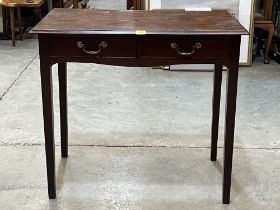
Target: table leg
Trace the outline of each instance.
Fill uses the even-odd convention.
[[[12,40],[12,44],[14,48],[15,46],[15,20],[14,11],[14,7],[10,7],[10,22],[11,26]]]
[[[65,63],[58,63],[58,71],[59,85],[59,89],[60,109],[60,115],[61,135],[61,151],[62,157],[67,157],[68,155],[68,132],[67,113],[67,64]]]
[[[238,83],[238,60],[237,62],[230,64],[229,67],[227,74],[227,89],[226,106],[225,121],[224,154],[224,165],[223,192],[223,203],[225,204],[229,204],[230,202],[231,174],[232,172],[233,147],[234,139],[235,117],[236,109],[237,83]]]
[[[18,24],[20,37],[21,41],[23,40],[22,31],[22,27],[21,12],[20,7],[17,7],[17,14]]]
[[[52,93],[53,95],[52,86],[52,73],[51,66],[47,57],[41,55],[40,62],[41,81],[43,110],[44,124],[45,144],[46,156],[47,169],[48,185],[48,190],[49,198],[51,199],[55,199],[56,197],[56,187],[55,164],[55,145],[54,138],[53,115],[53,102]]]
[[[222,72],[222,65],[220,64],[215,64],[214,77],[213,87],[212,106],[212,122],[211,141],[211,161],[216,161],[217,153],[217,147],[218,135],[219,123],[220,103],[221,92]]]

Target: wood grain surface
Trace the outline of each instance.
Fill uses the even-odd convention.
[[[87,10],[77,9],[75,10],[56,8],[49,13],[45,18],[34,27],[31,33],[44,34],[135,34],[135,30],[145,30],[147,34],[156,34],[197,35],[246,35],[248,33],[239,22],[226,11],[195,12],[164,10],[146,11],[142,10],[134,11],[109,11]]]
[[[33,3],[27,3],[27,1],[25,0],[0,0],[0,6],[11,7],[39,7],[45,2],[42,0],[33,0]]]

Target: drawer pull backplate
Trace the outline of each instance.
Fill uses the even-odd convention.
[[[77,42],[77,46],[80,50],[81,48],[85,53],[93,55],[99,54],[102,50],[103,49],[107,48],[108,47],[108,43],[104,41],[100,42],[100,44],[98,46],[98,50],[96,51],[89,51],[84,48],[86,48],[84,43],[80,41]]]
[[[179,55],[186,56],[188,56],[194,54],[196,50],[200,49],[202,46],[200,42],[195,43],[191,52],[180,52],[180,48],[178,44],[174,42],[170,44],[171,49],[175,49]]]

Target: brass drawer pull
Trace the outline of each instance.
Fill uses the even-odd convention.
[[[83,42],[79,41],[77,42],[77,46],[80,50],[81,48],[85,53],[93,55],[99,54],[102,50],[103,49],[107,48],[108,47],[108,43],[104,41],[101,42],[98,46],[99,49],[96,51],[89,51],[85,49],[85,44]]]
[[[193,47],[193,50],[190,52],[180,52],[180,48],[177,43],[174,42],[170,44],[171,49],[175,49],[179,55],[186,56],[188,56],[194,54],[196,49],[200,49],[202,46],[200,42],[195,43]]]

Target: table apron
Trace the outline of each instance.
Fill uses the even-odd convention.
[[[196,58],[190,59],[186,58],[182,59],[174,58],[150,57],[130,58],[120,58],[122,57],[116,58],[117,57],[111,58],[100,58],[78,57],[72,57],[62,56],[52,57],[54,56],[50,57],[50,62],[52,65],[58,63],[70,62],[85,63],[92,63],[108,65],[116,66],[137,67],[145,67],[164,66],[168,65],[185,64],[220,64],[228,66],[229,62],[230,61],[226,58],[210,58],[212,57],[202,59]]]
[[[146,36],[126,35],[112,36],[106,35],[100,36],[96,35],[92,36],[86,36],[69,35],[65,36],[48,36],[49,48],[49,56],[51,64],[54,64],[60,62],[78,62],[93,63],[120,66],[132,66],[145,67],[180,64],[215,64],[217,63],[227,65],[229,62],[231,51],[231,38],[236,38],[233,36],[174,36],[169,35],[161,36]]]

